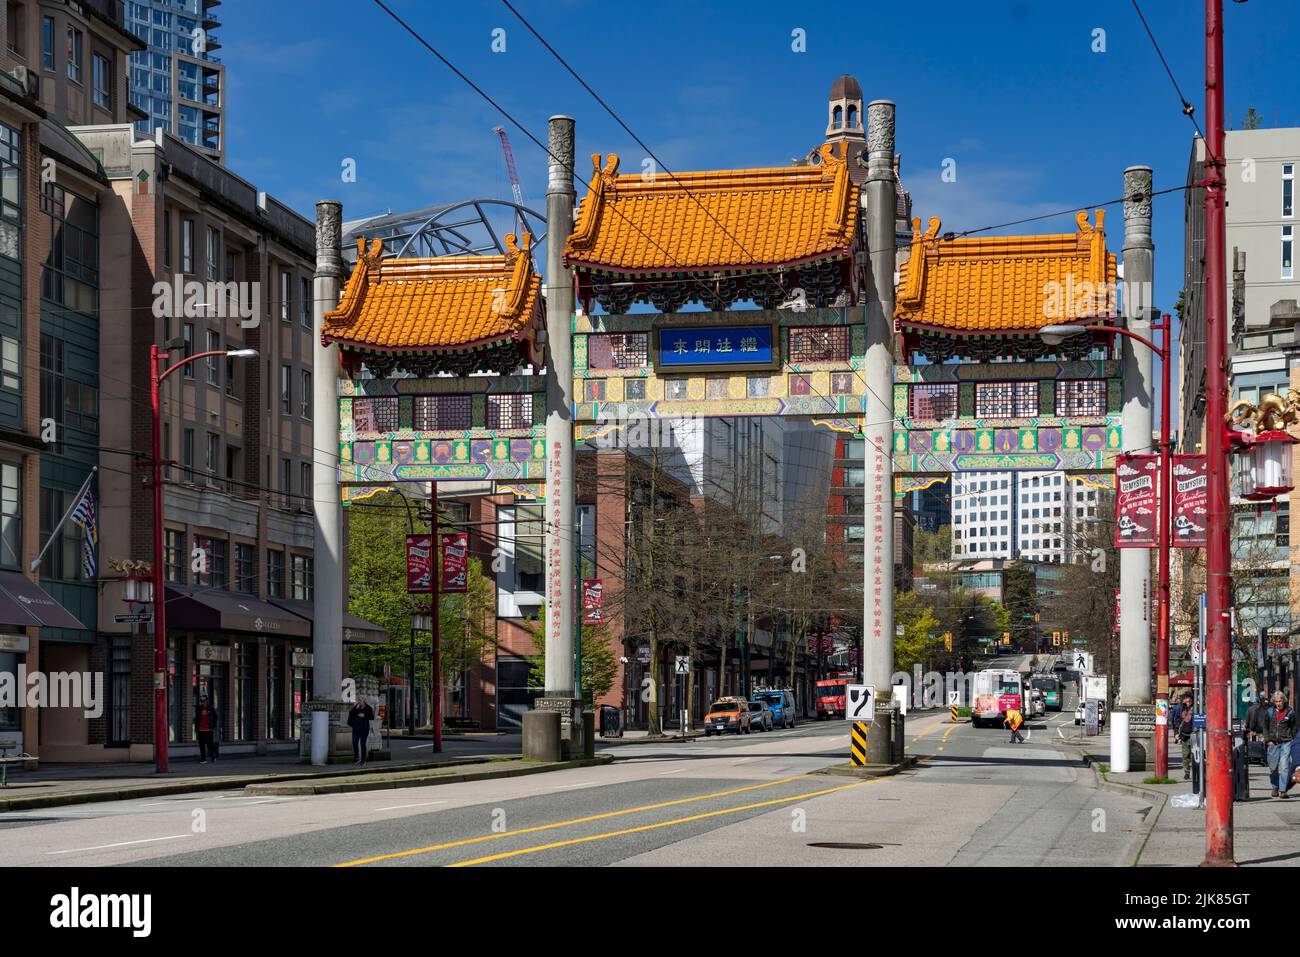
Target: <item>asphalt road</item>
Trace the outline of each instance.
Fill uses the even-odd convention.
[[[908,721],[908,750],[923,757],[917,768],[891,778],[864,780],[814,772],[847,759],[845,723],[804,723],[791,730],[668,744],[620,746],[615,764],[495,781],[299,798],[255,797],[226,791],[0,815],[0,865],[416,866],[782,864],[811,866],[881,864],[993,864],[997,865],[1128,864],[1137,851],[1145,802],[1094,790],[1091,775],[1059,741],[1057,726],[1073,731],[1070,711],[1033,723],[1026,744],[1008,745],[1006,732],[946,724],[946,712],[915,715]]]

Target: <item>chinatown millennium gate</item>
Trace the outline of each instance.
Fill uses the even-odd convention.
[[[324,317],[322,348],[340,347],[345,371],[337,397],[340,458],[327,478],[351,486],[467,478],[502,479],[515,493],[546,500],[546,678],[538,709],[559,711],[568,748],[580,746],[581,729],[574,675],[575,443],[600,434],[614,422],[704,416],[795,416],[865,438],[864,681],[883,689],[893,676],[893,506],[895,497],[961,470],[1065,470],[1073,478],[1108,488],[1127,432],[1150,439],[1150,391],[1126,393],[1124,383],[1150,386],[1150,357],[1109,358],[1111,343],[1086,332],[1050,348],[1038,334],[1043,325],[1111,321],[1117,264],[1106,248],[1102,214],[1080,213],[1072,235],[967,239],[943,238],[936,218],[923,233],[918,220],[895,300],[896,192],[893,103],[877,100],[848,114],[866,119],[864,144],[826,143],[800,165],[763,169],[620,175],[618,157],[593,155],[587,191],[574,222],[574,123],[565,116],[550,120],[545,296],[524,235],[504,256],[385,261],[380,246],[363,247],[337,310]],[[867,745],[870,762],[888,760],[892,713],[882,702]],[[1145,222],[1146,278],[1150,263],[1149,202],[1125,221]],[[1150,638],[1142,635],[1146,699],[1149,703]],[[540,368],[544,343],[546,376],[516,374],[525,362]],[[1130,281],[1143,267],[1125,244]],[[1123,623],[1141,624],[1136,605]],[[639,301],[654,311],[628,311]]]

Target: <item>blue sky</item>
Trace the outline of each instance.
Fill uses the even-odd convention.
[[[829,85],[841,72],[856,75],[866,97],[895,100],[904,183],[914,196],[914,215],[942,217],[944,231],[970,229],[1117,198],[1127,164],[1153,165],[1157,189],[1184,181],[1192,128],[1129,0],[930,0],[924,3],[660,2],[642,3],[518,0],[517,7],[673,170],[783,165],[823,141]],[[229,0],[217,9],[228,77],[229,166],[309,217],[317,198],[341,198],[347,218],[479,196],[510,196],[495,127],[503,118],[368,0]],[[547,116],[563,112],[577,119],[579,174],[586,176],[590,152],[618,152],[624,169],[639,169],[643,152],[497,0],[389,0],[394,9],[544,142]],[[1234,126],[1250,106],[1270,125],[1300,126],[1295,80],[1286,69],[1300,40],[1294,0],[1225,2],[1228,117]],[[1144,0],[1142,8],[1185,94],[1203,114],[1203,5],[1195,0]],[[1156,304],[1172,310],[1182,272],[1182,193],[1155,200]],[[545,154],[507,123],[528,202],[540,206],[545,188]],[[1067,232],[1074,224],[1065,216],[1004,232]],[[1121,247],[1122,217],[1117,206],[1107,213],[1112,251]],[[342,162],[356,160],[357,182],[341,182]],[[805,30],[807,52],[792,52],[792,30]],[[505,29],[505,53],[492,52],[492,31]],[[956,160],[956,182],[940,179],[946,159]],[[1105,52],[1093,52],[1095,30],[1104,30]]]

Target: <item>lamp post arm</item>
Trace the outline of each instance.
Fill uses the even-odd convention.
[[[1123,327],[1104,325],[1093,325],[1087,327],[1089,331],[1116,333],[1138,341],[1148,347],[1152,352],[1161,357],[1163,361],[1168,359],[1168,350],[1160,347],[1150,340]]]
[[[228,355],[227,350],[209,350],[194,355],[173,363],[159,374],[158,379],[160,383],[164,380],[171,374],[192,362],[210,357],[219,355],[223,356]]]

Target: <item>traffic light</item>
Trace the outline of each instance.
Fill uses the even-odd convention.
[[[1055,631],[1053,633],[1052,640],[1053,646],[1061,646],[1061,632]]]
[[[943,634],[945,650],[949,652],[953,651],[953,644],[951,631]]]
[[[1068,630],[1063,632],[1063,643],[1067,645],[1069,644],[1069,634]]]

